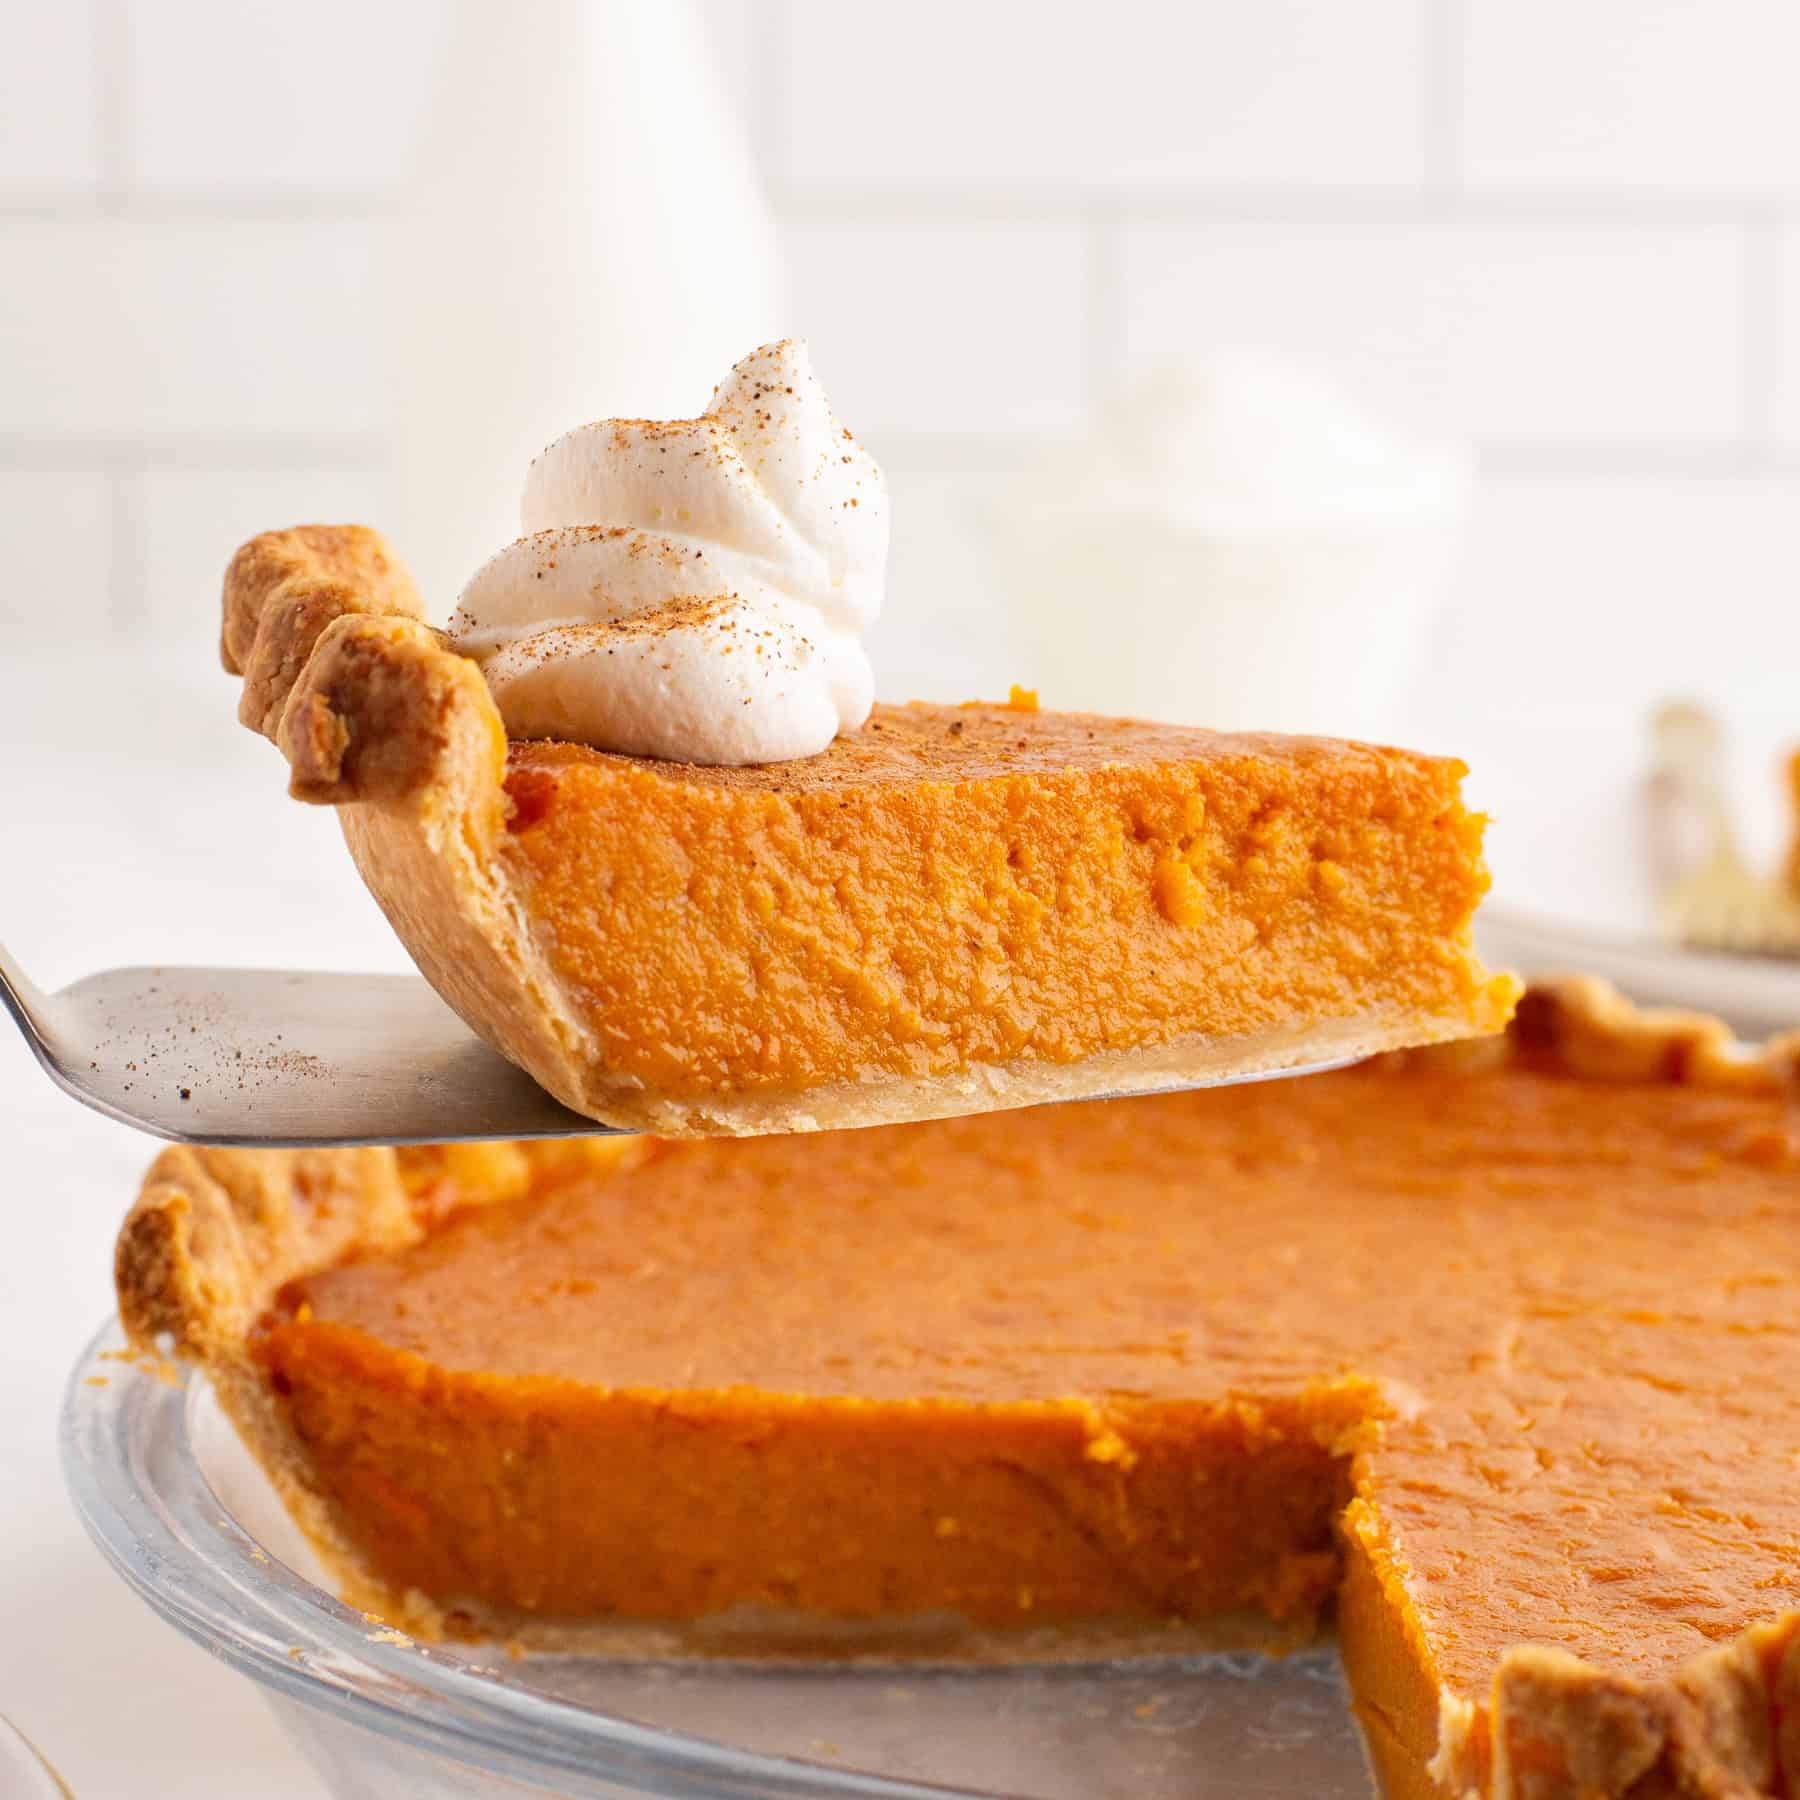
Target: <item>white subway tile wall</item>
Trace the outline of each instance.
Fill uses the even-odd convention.
[[[1498,190],[1580,187],[1656,196],[1699,195],[1793,199],[1800,188],[1800,112],[1792,104],[1792,71],[1800,65],[1800,10],[1785,0],[1489,0],[1468,0],[1461,19],[1462,172],[1475,189]]]
[[[0,285],[0,391],[6,395],[6,430],[54,445],[76,442],[134,445],[152,460],[199,437],[264,447],[271,442],[363,438],[379,424],[379,390],[366,323],[370,225],[364,221],[134,217],[7,221],[3,227],[7,278]]]
[[[1774,441],[1789,455],[1800,455],[1800,216],[1783,225],[1761,272],[1768,289],[1762,298],[1767,310],[1767,336],[1766,351],[1774,367],[1768,379],[1769,425]]]
[[[1679,443],[1695,449],[1736,445],[1743,430],[1745,273],[1741,232],[1732,224],[1624,224],[1608,221],[1475,216],[1461,208],[1453,219],[1364,224],[1306,216],[1238,222],[1126,221],[1120,232],[1120,313],[1114,348],[1120,360],[1171,355],[1192,342],[1258,343],[1331,370],[1387,412],[1433,431],[1516,452],[1543,446]]]
[[[147,468],[140,476],[130,515],[140,536],[132,550],[138,613],[147,634],[157,642],[182,637],[191,643],[216,637],[216,580],[234,546],[272,524],[381,519],[387,486],[380,463],[316,464],[283,461],[275,466],[223,462],[208,466]]]
[[[129,172],[132,182],[154,193],[286,197],[296,195],[379,195],[402,165],[418,116],[430,59],[436,0],[308,0],[302,9],[285,0],[101,0],[117,9],[123,27],[121,100],[130,118]]]
[[[1172,352],[1262,344],[1335,373],[1374,411],[1473,443],[1483,471],[1472,540],[1429,665],[1442,676],[1515,679],[1572,706],[1597,684],[1643,698],[1674,682],[1741,683],[1745,642],[1766,686],[1800,668],[1800,116],[1787,90],[1800,56],[1800,14],[1784,0],[1268,0],[1112,0],[1104,7],[980,0],[845,5],[839,0],[687,0],[708,39],[726,100],[743,108],[788,263],[796,329],[808,333],[840,410],[893,470],[899,516],[892,599],[879,644],[886,691],[946,696],[1034,674],[1017,655],[987,520],[1119,385]],[[218,571],[240,535],[261,524],[379,509],[388,458],[369,266],[417,125],[441,13],[436,1],[0,0],[0,541],[9,642],[80,632],[123,643],[211,638]]]
[[[1014,454],[1031,442],[1078,429],[1088,409],[1089,234],[1081,220],[991,217],[919,218],[903,212],[872,219],[852,215],[796,219],[783,234],[798,328],[807,335],[837,410],[863,436],[908,435],[1010,440]]]
[[[791,0],[784,17],[783,104],[775,123],[780,176],[801,190],[989,187],[1063,196],[1101,189],[1116,193],[1418,186],[1426,172],[1426,92],[1418,81],[1433,20],[1417,0],[1274,0],[1093,6],[1012,4],[997,0],[912,0],[905,6],[846,5],[840,0]]]
[[[1459,595],[1439,621],[1427,665],[1440,679],[1440,696],[1423,707],[1440,731],[1453,734],[1463,697],[1506,718],[1572,722],[1595,716],[1595,699],[1648,702],[1671,691],[1698,693],[1755,718],[1793,720],[1792,736],[1800,734],[1800,472],[1637,472],[1608,475],[1586,468],[1579,474],[1490,472],[1479,486]]]
[[[58,632],[96,638],[127,622],[114,616],[112,518],[119,483],[104,467],[84,467],[0,468],[0,567],[4,572],[4,611],[9,637],[17,645],[22,634],[51,621]]]
[[[7,202],[72,198],[95,187],[101,177],[100,121],[95,92],[97,61],[95,7],[85,4],[30,7],[9,5],[0,64],[0,198]]]

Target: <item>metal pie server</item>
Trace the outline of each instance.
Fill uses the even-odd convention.
[[[50,1078],[75,1099],[114,1119],[164,1139],[206,1145],[327,1146],[601,1134],[609,1129],[565,1107],[481,1040],[417,976],[155,967],[105,971],[45,995],[0,948],[0,997]]]
[[[160,1138],[199,1145],[282,1147],[427,1143],[610,1134],[610,1129],[562,1105],[470,1031],[421,978],[411,976],[169,967],[114,970],[91,975],[53,994],[42,993],[0,947],[0,998],[51,1079],[74,1098],[109,1117]],[[1188,1084],[1206,1086],[1305,1075],[1345,1065],[1341,1059]]]

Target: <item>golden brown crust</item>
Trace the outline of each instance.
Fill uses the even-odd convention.
[[[1650,1083],[1667,1082],[1744,1092],[1800,1087],[1800,1030],[1751,1047],[1736,1039],[1729,1026],[1716,1017],[1673,1009],[1639,1008],[1605,980],[1581,974],[1536,977],[1524,992],[1504,1035],[1393,1052],[1386,1060],[1399,1067],[1417,1059],[1435,1067],[1474,1070],[1515,1062],[1592,1080]]]
[[[303,672],[320,637],[335,620],[346,615],[393,615],[414,620],[423,618],[423,606],[412,581],[379,534],[365,527],[309,525],[259,535],[236,552],[224,576],[221,658],[226,671],[245,678],[239,717],[248,728],[274,739],[291,691]]]
[[[150,1355],[171,1355],[204,1368],[224,1411],[353,1605],[391,1605],[387,1589],[366,1575],[326,1496],[319,1490],[281,1399],[272,1391],[254,1357],[254,1328],[285,1284],[355,1257],[394,1250],[419,1241],[439,1216],[466,1206],[503,1202],[567,1171],[621,1167],[653,1150],[630,1139],[575,1139],[533,1144],[473,1144],[418,1149],[249,1150],[178,1147],[162,1152],[148,1171],[115,1245],[115,1284],[121,1321],[132,1349]],[[403,1622],[424,1634],[441,1635],[442,1619],[427,1598],[406,1598]]]
[[[290,794],[315,803],[434,801],[441,807],[500,817],[505,735],[477,666],[445,649],[436,631],[404,617],[349,614],[338,617],[320,634],[304,670],[291,689],[274,737],[291,765]]]
[[[309,1463],[281,1404],[255,1366],[250,1339],[257,1320],[283,1282],[330,1265],[359,1250],[395,1248],[417,1239],[424,1229],[400,1182],[396,1151],[376,1148],[317,1151],[212,1150],[183,1147],[164,1151],[153,1164],[115,1245],[115,1280],[121,1320],[133,1349],[150,1354],[170,1353],[203,1366],[226,1415],[276,1487],[292,1516],[342,1579],[347,1597],[366,1599],[376,1591],[345,1551],[331,1508],[311,1480]]]
[[[569,1172],[621,1167],[654,1151],[642,1142],[597,1138],[426,1147],[265,1150],[171,1147],[154,1160],[116,1241],[115,1276],[121,1320],[132,1344],[207,1364],[241,1354],[252,1327],[283,1285],[355,1257],[397,1250],[420,1240],[445,1212],[504,1201]]]
[[[290,1151],[221,1150],[181,1146],[164,1151],[154,1162],[116,1243],[115,1274],[122,1321],[134,1345],[168,1344],[177,1354],[208,1362],[238,1353],[253,1322],[281,1283],[337,1262],[353,1250],[388,1250],[416,1240],[423,1229],[404,1197],[394,1151],[381,1149]]]
[[[224,581],[222,653],[226,668],[244,676],[241,720],[276,743],[290,762],[292,796],[315,803],[408,802],[441,790],[440,799],[500,815],[505,734],[479,671],[421,621],[422,606],[410,579],[376,532],[363,527],[303,526],[254,538],[233,557]]]
[[[1800,1773],[1800,1740],[1794,1713],[1800,1702],[1800,1614],[1787,1613],[1695,1658],[1666,1681],[1648,1682],[1603,1673],[1564,1651],[1536,1646],[1516,1646],[1502,1659],[1486,1709],[1447,1705],[1430,1773],[1446,1792],[1488,1795],[1495,1800],[1676,1800],[1741,1800],[1790,1794]]]

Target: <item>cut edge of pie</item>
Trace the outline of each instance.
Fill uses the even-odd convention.
[[[680,1136],[842,1128],[1168,1088],[1494,1032],[1503,1027],[1519,992],[1513,976],[1484,971],[1473,951],[1470,916],[1486,878],[1479,861],[1479,821],[1463,812],[1450,784],[1440,836],[1464,860],[1436,918],[1422,901],[1414,933],[1425,954],[1386,950],[1393,973],[1356,976],[1369,997],[1346,1011],[1314,1000],[1271,1009],[1243,1029],[1179,1030],[1162,1040],[1075,1049],[1073,1055],[979,1055],[945,1068],[874,1068],[849,1058],[850,1078],[808,1077],[804,1084],[699,1078],[692,1092],[620,1064],[618,1038],[632,1018],[589,1003],[571,975],[556,921],[538,916],[503,847],[520,820],[508,783],[508,737],[479,667],[422,621],[419,594],[380,536],[366,527],[306,526],[261,535],[240,548],[225,576],[222,660],[243,682],[240,719],[284,752],[293,797],[335,807],[358,870],[424,975],[468,1024],[567,1105],[608,1125]],[[699,1055],[676,1025],[664,1064]],[[1180,889],[1186,868],[1155,872]],[[745,897],[731,889],[717,904],[739,909]],[[1180,892],[1162,908],[1171,918],[1186,900]],[[727,990],[755,975],[731,971]]]
[[[230,1419],[351,1601],[426,1637],[468,1630],[471,1614],[446,1614],[427,1594],[395,1591],[368,1570],[309,1471],[309,1456],[254,1350],[254,1333],[283,1285],[349,1261],[420,1243],[449,1210],[518,1198],[560,1173],[621,1171],[658,1154],[650,1141],[588,1139],[555,1144],[269,1152],[172,1148],[157,1158],[117,1241],[116,1276],[122,1322],[133,1349],[201,1366]],[[1562,1650],[1523,1642],[1503,1652],[1486,1693],[1448,1694],[1431,1683],[1404,1586],[1383,1576],[1388,1550],[1374,1509],[1352,1498],[1339,1524],[1345,1559],[1337,1616],[1347,1659],[1382,1668],[1388,1686],[1427,1683],[1437,1711],[1437,1752],[1426,1766],[1370,1696],[1353,1694],[1373,1757],[1390,1795],[1477,1794],[1503,1800],[1607,1800],[1632,1794],[1753,1795],[1785,1792],[1781,1771],[1800,1771],[1800,1612],[1781,1612],[1653,1681],[1608,1673]],[[1594,978],[1565,977],[1533,984],[1507,1037],[1393,1053],[1390,1064],[1470,1071],[1505,1067],[1510,1060],[1596,1082],[1663,1083],[1760,1094],[1800,1091],[1800,1034],[1750,1052],[1720,1022],[1694,1014],[1639,1010]],[[527,1620],[474,1621],[550,1648],[580,1642],[565,1629],[534,1635]],[[1042,1633],[1012,1636],[1020,1657],[1044,1654]],[[1005,1632],[981,1636],[989,1654],[1005,1655]],[[829,1654],[835,1643],[828,1628],[813,1646]]]

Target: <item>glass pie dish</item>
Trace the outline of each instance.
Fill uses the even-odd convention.
[[[170,1624],[253,1680],[334,1795],[444,1797],[505,1795],[722,1800],[855,1796],[863,1800],[1091,1800],[1115,1794],[1138,1800],[1363,1800],[1372,1787],[1332,1650],[1314,1648],[1282,1658],[1227,1653],[975,1666],[970,1663],[508,1654],[503,1646],[419,1645],[335,1600],[276,1498],[224,1419],[204,1381],[140,1366],[112,1323],[92,1343],[69,1379],[61,1425],[67,1483],[85,1527],[117,1571]]]

